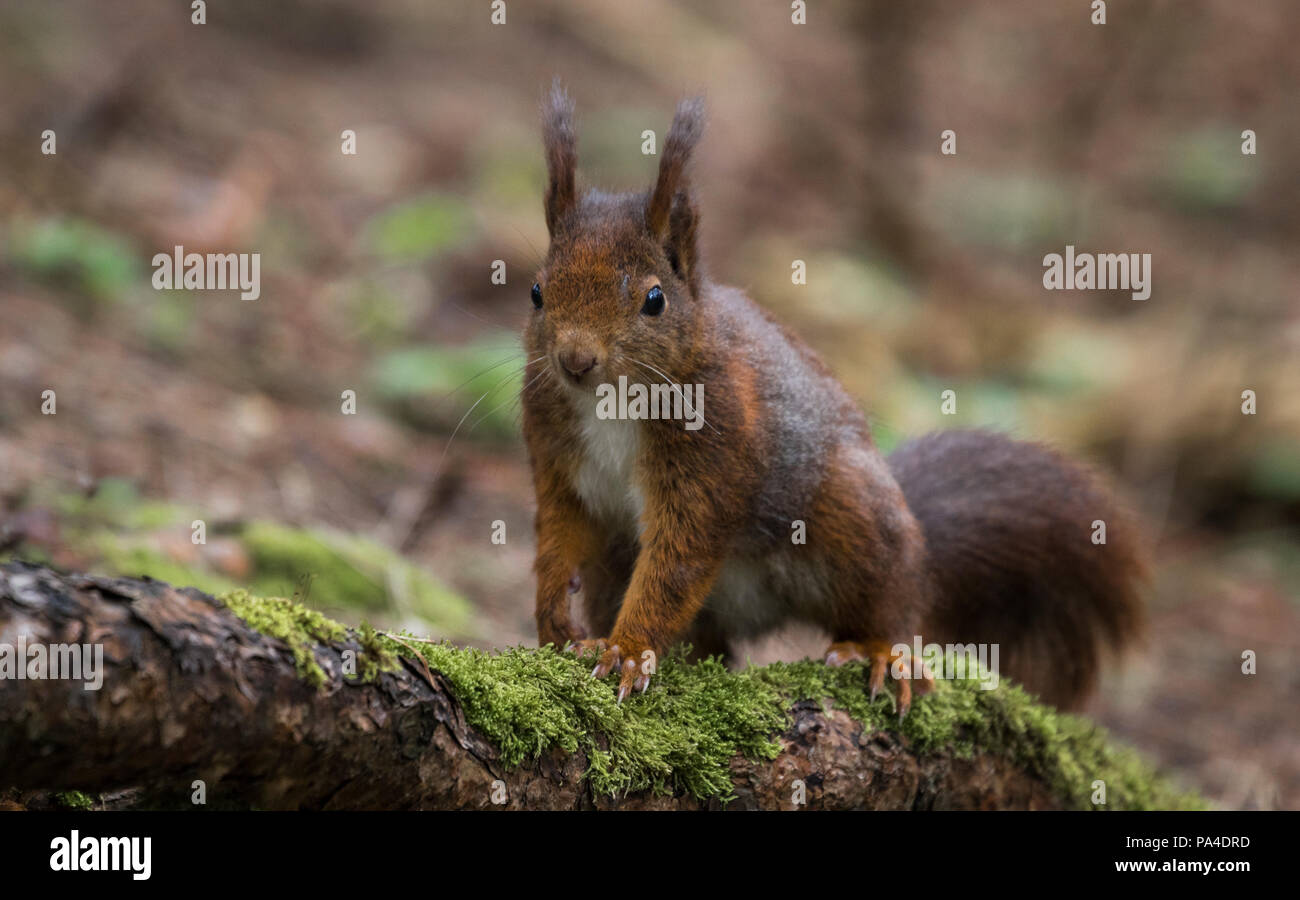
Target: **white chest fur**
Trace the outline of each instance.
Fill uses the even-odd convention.
[[[590,405],[584,403],[579,411],[581,421],[575,486],[581,500],[595,517],[617,525],[636,525],[644,508],[644,498],[636,479],[636,458],[639,447],[640,424],[636,420],[604,419],[596,417],[594,396]]]

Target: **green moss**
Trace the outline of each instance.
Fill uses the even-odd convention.
[[[654,689],[618,705],[610,682],[598,682],[590,677],[591,660],[581,661],[548,648],[537,650],[513,648],[494,655],[444,644],[412,644],[431,666],[446,676],[466,714],[467,721],[496,744],[506,765],[511,767],[554,745],[570,752],[580,749],[589,757],[588,776],[596,792],[608,794],[646,789],[665,794],[679,787],[698,797],[727,796],[731,789],[727,763],[737,752],[753,758],[771,758],[779,749],[772,737],[786,726],[787,712],[773,691],[759,681],[733,675],[717,660],[688,666],[675,659],[665,661],[656,677]],[[409,651],[394,642],[395,651],[409,656]]]
[[[78,543],[80,547],[92,549],[104,568],[112,573],[133,577],[145,576],[174,585],[194,587],[209,593],[216,594],[236,590],[238,586],[231,580],[197,565],[190,565],[179,562],[145,542],[110,532],[98,532]]]
[[[97,801],[88,794],[78,791],[66,791],[53,794],[53,801],[60,807],[70,809],[92,809]]]
[[[283,598],[258,598],[241,589],[222,594],[217,598],[255,631],[284,641],[292,651],[297,671],[310,684],[318,688],[326,683],[328,677],[315,658],[315,645],[355,638],[362,648],[357,658],[356,681],[371,683],[384,671],[391,671],[399,665],[397,656],[389,647],[390,641],[382,637],[367,623],[363,623],[355,634],[350,635],[348,629],[320,613],[292,600]]]
[[[98,561],[97,570],[133,577],[147,576],[179,586],[192,586],[213,594],[228,593],[244,586],[253,596],[283,596],[306,588],[305,601],[332,614],[357,609],[389,621],[407,621],[416,616],[442,635],[472,636],[469,603],[427,572],[379,542],[322,529],[297,528],[260,520],[226,527],[209,520],[207,531],[209,541],[222,538],[240,543],[252,573],[240,584],[207,565],[207,555],[197,546],[192,554],[176,553],[177,541],[188,547],[192,521],[204,517],[197,510],[143,500],[129,480],[104,479],[92,497],[70,493],[58,494],[42,501],[59,512],[65,538],[69,546]]]
[[[404,617],[413,613],[445,633],[467,634],[470,608],[464,599],[392,550],[372,540],[325,531],[293,528],[269,522],[252,522],[238,533],[254,564],[255,574],[249,589],[260,594],[290,593],[305,575],[311,576],[309,597],[312,604],[327,609],[359,609],[372,612],[394,612]]]
[[[390,671],[396,669],[399,665],[397,654],[391,651],[380,634],[368,623],[363,622],[359,629],[358,638],[362,648],[357,671],[357,680],[369,683],[377,679],[382,671]]]
[[[326,675],[315,658],[313,650],[315,644],[343,640],[348,634],[343,626],[304,606],[284,598],[253,598],[245,591],[239,590],[224,595],[219,598],[231,611],[258,632],[284,641],[292,652],[298,673],[310,684],[320,688],[326,681]]]
[[[111,477],[99,480],[93,494],[88,496],[82,493],[59,493],[50,498],[50,504],[66,519],[73,521],[79,527],[111,527],[120,531],[142,531],[161,528],[176,522],[189,521],[185,510],[169,504],[145,501],[140,495],[134,484],[126,479]]]
[[[1009,758],[1050,785],[1068,807],[1089,808],[1094,781],[1105,781],[1108,809],[1202,808],[1203,801],[1174,787],[1134,753],[1112,745],[1104,731],[1085,719],[1056,712],[1004,680],[996,691],[982,690],[977,679],[940,682],[933,693],[918,698],[900,728],[891,692],[870,700],[862,667],[829,668],[818,662],[777,663],[730,673],[717,659],[687,664],[680,651],[663,660],[650,690],[616,704],[613,677],[598,682],[590,677],[591,662],[547,649],[512,648],[496,654],[412,640],[398,641],[363,627],[360,640],[378,664],[417,652],[449,681],[469,723],[497,745],[506,766],[515,766],[551,747],[583,751],[589,759],[588,775],[595,791],[605,794],[644,790],[666,793],[681,789],[700,799],[730,795],[729,761],[738,753],[753,759],[773,758],[780,748],[774,738],[790,724],[790,705],[799,700],[818,700],[842,709],[870,731],[898,728],[916,752],[991,753]],[[338,640],[343,628],[286,600],[257,600],[240,591],[225,602],[252,627],[283,639],[308,658],[313,640]]]
[[[1046,781],[1069,808],[1092,809],[1093,782],[1105,781],[1108,809],[1203,809],[1203,800],[1184,792],[1154,772],[1136,753],[1113,744],[1104,730],[1086,718],[1065,714],[1036,701],[1029,693],[1003,679],[997,690],[986,690],[973,670],[970,679],[939,681],[934,692],[916,699],[903,723],[897,724],[892,694],[869,701],[864,670],[857,665],[834,669],[808,660],[790,664],[778,663],[740,673],[768,681],[785,698],[812,699],[826,698],[861,723],[867,731],[898,729],[917,753],[947,751],[963,757],[978,752],[999,754]]]

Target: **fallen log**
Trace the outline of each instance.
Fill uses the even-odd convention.
[[[151,580],[59,573],[45,567],[11,561],[0,566],[0,788],[127,797],[131,806],[324,809],[563,809],[602,808],[855,809],[1041,809],[1095,805],[1132,808],[1198,806],[1087,722],[1043,708],[1012,687],[986,692],[949,684],[918,700],[901,729],[895,727],[888,697],[871,703],[862,690],[863,672],[804,662],[732,673],[718,664],[665,660],[652,690],[617,706],[610,687],[589,679],[590,665],[546,648],[492,655],[339,625],[288,601],[212,595]],[[1094,804],[1098,780],[1106,784],[1107,804]],[[33,667],[34,647],[44,647],[44,666]]]

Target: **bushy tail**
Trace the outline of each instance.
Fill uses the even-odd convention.
[[[1105,649],[1118,650],[1140,634],[1144,619],[1138,586],[1147,572],[1136,529],[1090,472],[1047,448],[984,431],[948,431],[929,435],[901,446],[890,456],[890,465],[912,511],[925,529],[934,605],[921,634],[927,643],[998,643],[1000,672],[1059,708],[1077,707],[1094,687]],[[1094,521],[1105,522],[1105,544],[1094,543]]]

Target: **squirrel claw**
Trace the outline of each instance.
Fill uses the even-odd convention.
[[[630,655],[621,662],[621,674],[619,690],[619,702],[635,690],[642,692],[648,687],[650,676],[641,671],[637,658]]]
[[[643,670],[638,657],[631,654],[624,654],[618,644],[611,644],[603,649],[601,657],[592,673],[594,677],[601,678],[616,670],[621,674],[617,691],[617,701],[620,705],[633,691],[644,693],[648,688],[652,674]]]
[[[912,691],[910,681],[906,679],[899,680],[898,701],[898,719],[900,724],[906,716],[910,708]]]
[[[871,658],[872,662],[869,685],[870,683],[871,700],[873,701],[883,686],[886,673],[887,659],[883,654],[873,654]]]
[[[600,679],[608,675],[618,667],[621,660],[620,648],[616,645],[610,645],[604,638],[587,642],[587,650],[596,650],[600,655],[596,665],[592,672],[592,677]]]
[[[850,641],[835,642],[827,649],[824,659],[827,666],[838,667],[854,661],[870,661],[869,688],[870,701],[874,701],[883,687],[890,665],[900,656],[891,652],[889,646],[879,642],[866,643]],[[912,697],[912,687],[910,677],[898,678],[897,708],[900,722],[904,719],[910,708]],[[927,672],[918,687],[918,693],[924,693],[934,685],[932,679]]]

